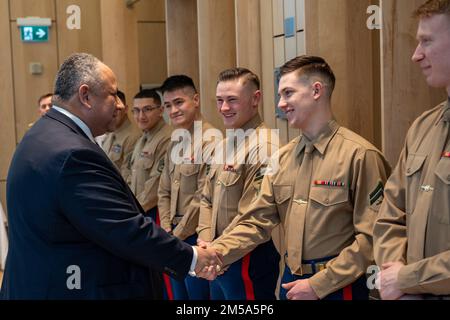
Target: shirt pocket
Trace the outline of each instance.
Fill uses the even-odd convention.
[[[289,205],[290,201],[287,201],[292,198],[293,192],[293,186],[291,185],[285,185],[273,184],[273,194],[275,203],[276,203],[279,214],[282,221],[285,220],[286,214],[289,208]]]
[[[149,177],[151,176],[152,172],[152,167],[153,169],[155,159],[153,154],[147,154],[141,158],[143,171],[144,171],[146,176]]]
[[[436,182],[434,186],[433,203],[432,202],[433,208],[431,211],[431,215],[441,224],[450,225],[450,209],[449,211],[450,203],[450,158],[444,158],[443,156],[440,160],[435,170]]]
[[[220,183],[224,186],[228,188],[235,186],[239,180],[241,176],[241,174],[237,172],[228,171],[224,171],[220,174],[219,179]]]
[[[407,214],[411,214],[413,212],[420,188],[421,180],[421,170],[426,159],[426,155],[414,154],[408,154],[407,160],[406,162],[405,173],[407,181],[407,191],[406,206],[405,210]]]
[[[189,194],[195,194],[197,190],[197,181],[199,170],[199,165],[197,164],[181,164],[180,167],[180,190],[182,193]]]
[[[335,206],[343,204],[347,204],[349,199],[349,192],[347,188],[335,187],[312,187],[310,191],[310,199],[316,203],[324,207],[328,207]]]
[[[225,208],[231,215],[230,219],[234,218],[234,214],[236,211],[243,194],[243,183],[241,183],[241,173],[230,171],[222,171],[218,176],[218,181],[217,185],[221,191],[214,196],[219,195],[220,199],[220,207]]]

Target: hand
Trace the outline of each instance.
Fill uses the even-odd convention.
[[[214,280],[217,276],[220,271],[223,264],[222,260],[223,256],[212,248],[208,248],[196,247],[197,253],[198,254],[197,259],[197,263],[195,269],[197,276],[209,280]]]
[[[376,285],[379,289],[380,295],[383,300],[396,300],[405,295],[398,287],[398,274],[400,270],[404,265],[402,262],[389,262],[382,265],[382,271],[377,274],[376,281]]]
[[[303,279],[301,280],[297,280],[289,283],[283,284],[282,283],[282,287],[288,291],[286,295],[287,299],[292,300],[318,300],[319,298],[314,291],[310,285],[308,279]]]
[[[164,228],[164,229],[167,233],[172,234],[172,228],[168,227],[169,228]]]
[[[202,248],[206,249],[207,248],[211,245],[211,242],[205,241],[199,238],[197,240],[197,245]]]

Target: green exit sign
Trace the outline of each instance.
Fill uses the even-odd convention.
[[[21,38],[23,42],[48,42],[49,38],[49,27],[47,26],[22,26],[20,27],[21,31]]]

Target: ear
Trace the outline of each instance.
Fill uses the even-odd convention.
[[[258,107],[262,96],[262,94],[260,90],[256,90],[253,94],[253,99],[252,97],[253,103],[253,105],[257,107]]]
[[[195,95],[194,93],[193,100],[196,108],[198,109],[200,105],[200,97],[198,93],[196,93]]]
[[[159,116],[162,117],[163,117],[164,112],[164,108],[165,109],[163,105],[161,105],[158,111],[159,112]]]
[[[320,82],[316,82],[312,84],[313,90],[313,97],[316,101],[317,100],[322,96],[324,87],[323,88],[323,84]]]
[[[89,87],[87,84],[84,84],[80,86],[78,90],[78,97],[81,104],[85,107],[89,109],[91,109],[92,108],[90,98],[91,100],[91,95]]]

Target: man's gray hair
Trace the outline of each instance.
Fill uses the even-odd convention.
[[[54,94],[63,101],[69,100],[78,90],[81,85],[86,84],[94,88],[98,88],[101,83],[101,75],[99,71],[99,67],[102,62],[93,55],[85,53],[74,53],[63,62],[56,76],[55,83]]]

